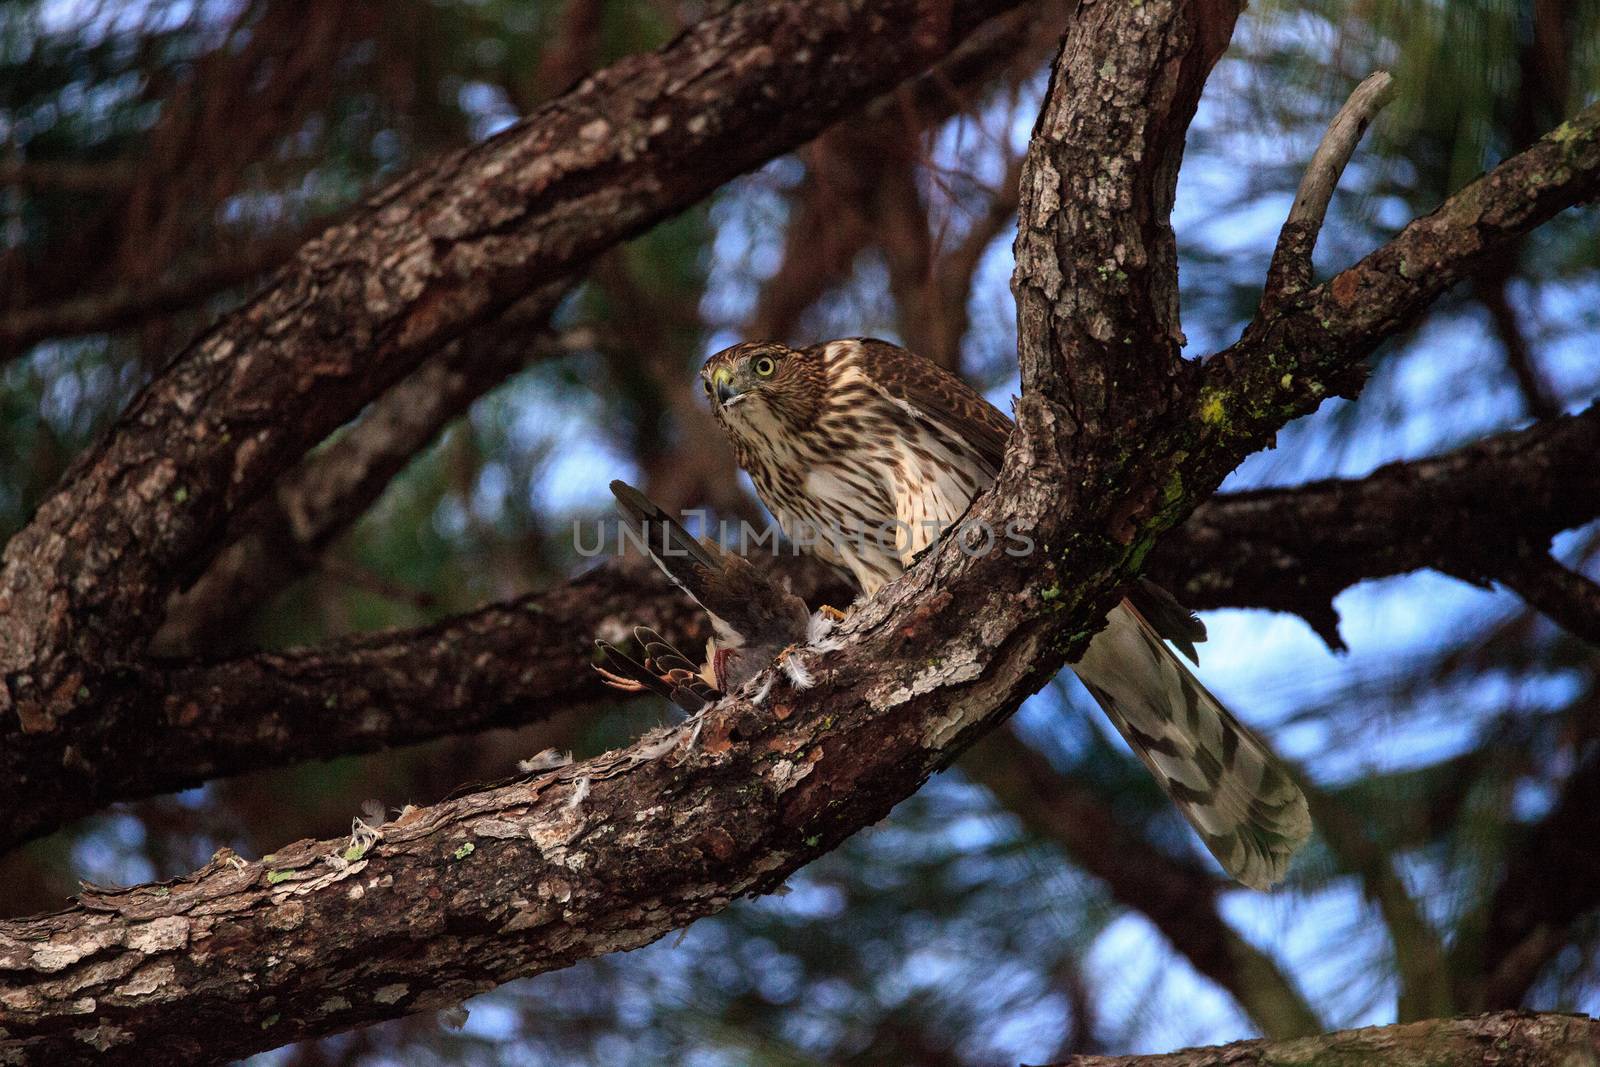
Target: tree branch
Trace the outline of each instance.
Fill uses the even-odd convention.
[[[653,568],[612,562],[549,591],[417,629],[209,664],[166,663],[127,671],[107,683],[93,717],[65,734],[29,735],[0,752],[0,851],[55,829],[108,803],[182,789],[219,775],[357,753],[495,726],[521,725],[610,696],[588,669],[595,634],[625,637],[634,623],[652,624],[680,648],[705,639],[704,623]],[[1441,455],[1380,468],[1368,477],[1214,496],[1151,552],[1148,571],[1197,608],[1255,607],[1297,612],[1337,643],[1332,597],[1356,582],[1428,567],[1450,570],[1466,545],[1490,558],[1600,517],[1600,409],[1599,404],[1583,412],[1492,437]],[[844,602],[849,591],[828,586],[822,569],[784,556],[772,561],[807,602]],[[410,672],[408,679],[373,672],[379,663]],[[1506,508],[1506,486],[1516,486],[1517,509]]]
[[[474,729],[526,724],[607,696],[589,668],[595,634],[624,638],[635,624],[655,625],[688,641],[703,627],[694,610],[651,567],[617,562],[543,593],[470,613],[433,626],[278,653],[261,653],[212,665],[159,664],[134,668],[107,681],[101,712],[75,732],[65,765],[54,735],[20,734],[0,755],[5,774],[0,792],[0,847],[21,843],[112,802],[187,788],[212,778],[301,760],[368,751]]]
[[[1194,395],[1209,436],[1267,444],[1284,420],[1312,410],[1324,396],[1353,394],[1364,378],[1360,360],[1382,339],[1403,328],[1442,293],[1467,276],[1488,256],[1568,207],[1600,196],[1600,104],[1594,104],[1448,198],[1436,211],[1407,225],[1395,238],[1354,265],[1250,324],[1241,340],[1206,363],[1203,388]]]
[[[1305,618],[1332,647],[1341,648],[1332,598],[1356,582],[1430,567],[1454,574],[1467,561],[1479,573],[1516,554],[1521,546],[1546,543],[1552,535],[1600,517],[1600,467],[1591,461],[1600,450],[1600,404],[1581,412],[1490,437],[1435,457],[1387,465],[1360,479],[1330,479],[1296,487],[1225,494],[1209,500],[1151,553],[1149,571],[1193,607],[1253,606],[1292,612]]]
[[[1591,751],[1564,783],[1555,807],[1510,851],[1504,871],[1490,901],[1481,938],[1467,938],[1456,948],[1470,966],[1458,968],[1458,973],[1486,974],[1480,987],[1472,991],[1476,1007],[1493,1009],[1519,1007],[1546,964],[1567,944],[1570,925],[1600,905],[1600,861],[1591,845],[1600,830],[1600,752]]]
[[[1,576],[0,718],[42,732],[92,700],[106,665],[134,654],[153,631],[169,590],[197,573],[220,546],[225,525],[304,452],[445,344],[537,287],[570,274],[604,248],[693,203],[724,181],[807,139],[832,120],[935,60],[984,19],[1010,6],[1010,0],[966,0],[930,8],[909,0],[863,6],[832,0],[758,0],[705,20],[656,53],[623,59],[491,140],[412,172],[371,199],[364,209],[309,244],[248,304],[218,323],[154,380],[6,548]]]
[[[1576,636],[1600,648],[1600,585],[1583,575],[1562,565],[1546,551],[1540,550],[1509,560],[1495,572],[1495,577],[1530,604]]]
[[[1371,75],[1356,88],[1330,124],[1300,182],[1289,216],[1280,232],[1268,270],[1260,312],[1261,316],[1271,314],[1287,299],[1305,290],[1312,280],[1312,255],[1336,186],[1369,124],[1394,96],[1393,76],[1381,71]]]
[[[1600,157],[1594,126],[1566,126],[1526,154],[1547,165],[1537,181],[1519,156],[1473,187],[1474,211],[1453,202],[1356,267],[1372,297],[1320,316],[1320,286],[1265,333],[1299,342],[1271,368],[1260,338],[1200,377],[1177,358],[1175,254],[1167,221],[1183,136],[1208,70],[1227,44],[1237,5],[1151,0],[1084,6],[1068,32],[1024,174],[1017,282],[1025,393],[998,484],[975,503],[970,517],[1033,539],[1031,555],[972,554],[951,537],[844,620],[831,651],[809,651],[817,684],[800,693],[778,680],[759,705],[737,696],[717,703],[694,730],[652,734],[630,748],[531,781],[490,789],[401,817],[374,846],[358,840],[302,843],[261,864],[219,862],[177,886],[93,894],[60,915],[0,924],[0,971],[20,975],[0,990],[11,1047],[61,1062],[146,1060],[153,1046],[176,1062],[221,1058],[453,1001],[496,983],[647,942],[751,892],[762,892],[886,811],[1017,707],[1080,651],[1160,533],[1179,522],[1241,458],[1321,394],[1279,403],[1284,361],[1313,382],[1337,382],[1475,256],[1593,190]],[[393,354],[438,333],[438,319],[403,316]],[[470,319],[485,297],[455,291],[435,313],[448,323]],[[1416,284],[1391,257],[1404,252],[1428,271]],[[248,486],[268,464],[251,459],[233,473]],[[156,537],[167,550],[185,547],[193,533]],[[87,586],[119,568],[95,561]],[[91,997],[98,1015],[89,1028],[80,1011]],[[356,390],[336,373],[335,397]],[[742,144],[697,145],[737,154]],[[766,115],[758,99],[733,104]],[[727,19],[767,7],[741,4]]]
[[[1442,941],[1398,875],[1391,858],[1340,799],[1307,783],[1303,785],[1316,823],[1328,847],[1343,868],[1359,876],[1365,896],[1375,904],[1391,939],[1399,981],[1395,1013],[1401,1023],[1453,1013],[1454,1005],[1446,952]]]
[[[1292,1041],[1246,1041],[1224,1046],[1191,1049],[1162,1055],[1114,1056],[1077,1056],[1054,1067],[1273,1067],[1278,1064],[1301,1063],[1385,1064],[1391,1067],[1476,1067],[1491,1062],[1501,1067],[1560,1067],[1594,1060],[1600,1053],[1600,1023],[1581,1015],[1506,1013],[1349,1030]]]

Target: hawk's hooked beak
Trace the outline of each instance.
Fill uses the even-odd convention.
[[[732,372],[725,367],[719,369],[713,374],[712,381],[715,396],[719,405],[726,409],[745,397],[745,393],[734,385]]]

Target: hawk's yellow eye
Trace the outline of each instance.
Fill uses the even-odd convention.
[[[773,359],[767,356],[757,357],[753,364],[753,368],[757,376],[763,378],[771,377],[775,373],[776,365]]]

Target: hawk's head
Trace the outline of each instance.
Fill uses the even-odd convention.
[[[701,382],[715,416],[726,432],[737,437],[757,437],[775,434],[802,433],[812,428],[825,403],[827,383],[821,347],[797,350],[776,342],[742,342],[708,357],[701,371]]]

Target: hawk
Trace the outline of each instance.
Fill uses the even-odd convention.
[[[714,414],[765,504],[790,539],[815,552],[849,575],[867,597],[909,567],[997,476],[1012,424],[1008,418],[954,375],[891,342],[855,337],[797,349],[768,341],[738,344],[708,358],[700,377]],[[1266,888],[1283,877],[1293,853],[1309,836],[1311,824],[1305,799],[1280,761],[1203,686],[1165,642],[1170,639],[1193,657],[1193,642],[1204,639],[1203,624],[1152,583],[1141,582],[1114,610],[1073,670],[1227,872],[1248,887]]]
[[[741,557],[713,543],[695,540],[681,525],[638,490],[619,480],[609,483],[618,507],[657,566],[708,614],[714,635],[707,641],[705,664],[697,665],[646,626],[633,631],[646,656],[641,663],[605,641],[595,642],[613,669],[596,668],[608,685],[627,691],[653,691],[693,714],[728,692],[736,690],[777,660],[797,686],[810,684],[806,669],[790,651],[821,638],[831,623],[823,616],[813,618],[803,600]]]

